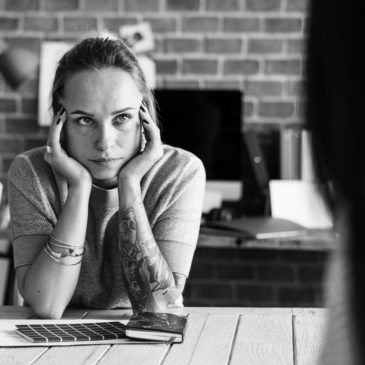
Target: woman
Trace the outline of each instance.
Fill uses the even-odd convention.
[[[161,143],[160,132],[156,121],[153,97],[135,57],[122,41],[105,38],[89,38],[82,41],[61,58],[56,72],[52,92],[52,108],[55,115],[49,131],[47,146],[29,151],[18,156],[12,164],[8,175],[13,249],[19,292],[38,316],[46,318],[60,318],[67,305],[100,308],[132,307],[135,311],[164,311],[168,305],[181,305],[183,288],[190,268],[199,230],[205,181],[205,173],[201,161],[190,153]]]

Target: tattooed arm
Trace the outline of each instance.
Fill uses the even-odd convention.
[[[130,300],[134,311],[164,311],[169,303],[175,303],[177,299],[182,297],[182,292],[184,288],[186,278],[183,274],[172,273],[168,265],[155,241],[142,200],[140,185],[141,180],[146,173],[163,155],[163,149],[159,129],[149,113],[146,104],[142,104],[139,113],[140,121],[143,125],[147,141],[143,153],[139,153],[121,169],[118,175],[119,207],[119,247],[122,260],[122,267]]]
[[[173,303],[181,294],[185,284],[185,276],[177,274],[173,275],[160,250],[153,236],[142,200],[139,184],[133,184],[125,181],[120,185],[119,194],[120,214],[119,227],[119,247],[122,258],[122,267],[129,295],[133,310],[138,311],[164,311],[169,303]]]

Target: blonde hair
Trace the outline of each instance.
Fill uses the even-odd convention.
[[[63,56],[58,63],[51,93],[51,107],[55,115],[60,107],[60,98],[63,97],[65,83],[70,76],[78,72],[92,69],[96,70],[107,67],[114,67],[119,68],[128,73],[134,80],[140,92],[142,93],[144,101],[153,120],[158,124],[155,101],[152,91],[148,88],[145,77],[136,57],[123,40],[115,38],[96,36],[83,39],[67,52]]]

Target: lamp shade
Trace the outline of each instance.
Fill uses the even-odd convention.
[[[33,71],[37,68],[38,64],[38,57],[34,54],[28,50],[24,49],[13,48],[9,48],[0,53],[0,72],[3,76],[6,82],[14,89],[20,86],[21,83],[26,80]]]

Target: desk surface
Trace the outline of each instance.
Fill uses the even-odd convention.
[[[235,237],[231,235],[224,235],[224,231],[218,236],[206,229],[200,231],[198,242],[198,247],[232,248],[243,249],[251,248],[256,249],[269,249],[290,250],[294,250],[329,251],[334,250],[336,246],[335,241],[335,234],[330,230],[309,230],[307,235],[295,237],[287,237],[264,239],[244,239]]]
[[[184,343],[171,345],[161,344],[156,345],[138,344],[74,346],[66,347],[0,348],[0,364],[53,364],[71,365],[82,364],[109,364],[139,364],[179,365],[188,364],[215,364],[280,365],[314,365],[318,357],[323,336],[326,313],[326,309],[278,308],[215,308],[193,307],[170,311],[177,313],[189,313],[189,320]],[[127,310],[67,310],[63,318],[80,318],[114,320],[127,319],[132,313]],[[0,311],[0,319],[13,319],[32,318],[32,311],[27,307],[1,306]]]

